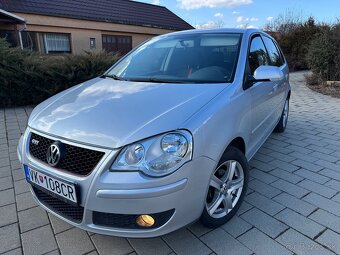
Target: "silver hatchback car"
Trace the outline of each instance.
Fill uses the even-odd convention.
[[[20,140],[17,151],[34,198],[43,208],[74,226],[96,233],[128,237],[155,237],[174,231],[199,219],[208,227],[217,227],[227,222],[238,210],[246,193],[249,174],[248,162],[273,131],[284,132],[288,119],[290,90],[288,65],[277,43],[266,33],[252,29],[219,29],[215,30],[195,30],[173,33],[156,37],[139,46],[114,65],[103,75],[55,95],[36,107],[30,116],[27,130]]]

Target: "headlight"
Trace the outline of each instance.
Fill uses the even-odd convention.
[[[182,166],[185,163],[191,160],[192,156],[192,135],[187,131],[181,130],[177,131],[171,132],[142,141],[128,146],[123,149],[113,164],[111,168],[112,171],[140,171],[149,176],[158,177],[167,175],[172,173]]]

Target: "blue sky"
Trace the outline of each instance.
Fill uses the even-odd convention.
[[[340,0],[254,0],[138,0],[147,3],[159,4],[166,7],[181,17],[194,26],[201,28],[207,28],[219,26],[228,27],[243,27],[248,26],[261,28],[271,20],[275,19],[279,14],[284,13],[288,10],[291,10],[303,17],[314,16],[318,21],[327,22],[334,22],[336,17],[340,18]]]

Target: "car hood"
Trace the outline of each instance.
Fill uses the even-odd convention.
[[[110,148],[117,148],[157,134],[182,128],[181,124],[206,104],[227,86],[223,84],[169,84],[117,81],[110,79],[96,78],[58,94],[45,101],[34,109],[29,120],[29,126],[34,129],[52,135],[92,145]]]

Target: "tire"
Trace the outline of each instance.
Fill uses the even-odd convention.
[[[203,212],[201,216],[200,221],[206,226],[210,228],[215,228],[224,224],[233,217],[241,205],[247,190],[249,177],[249,168],[247,160],[242,152],[237,148],[230,146],[225,152],[219,162],[210,179],[208,191]],[[233,169],[233,171],[229,170]]]
[[[282,112],[282,114],[278,123],[274,130],[274,132],[279,133],[283,133],[285,130],[287,125],[289,114],[289,98],[287,98],[285,102],[284,108]]]

